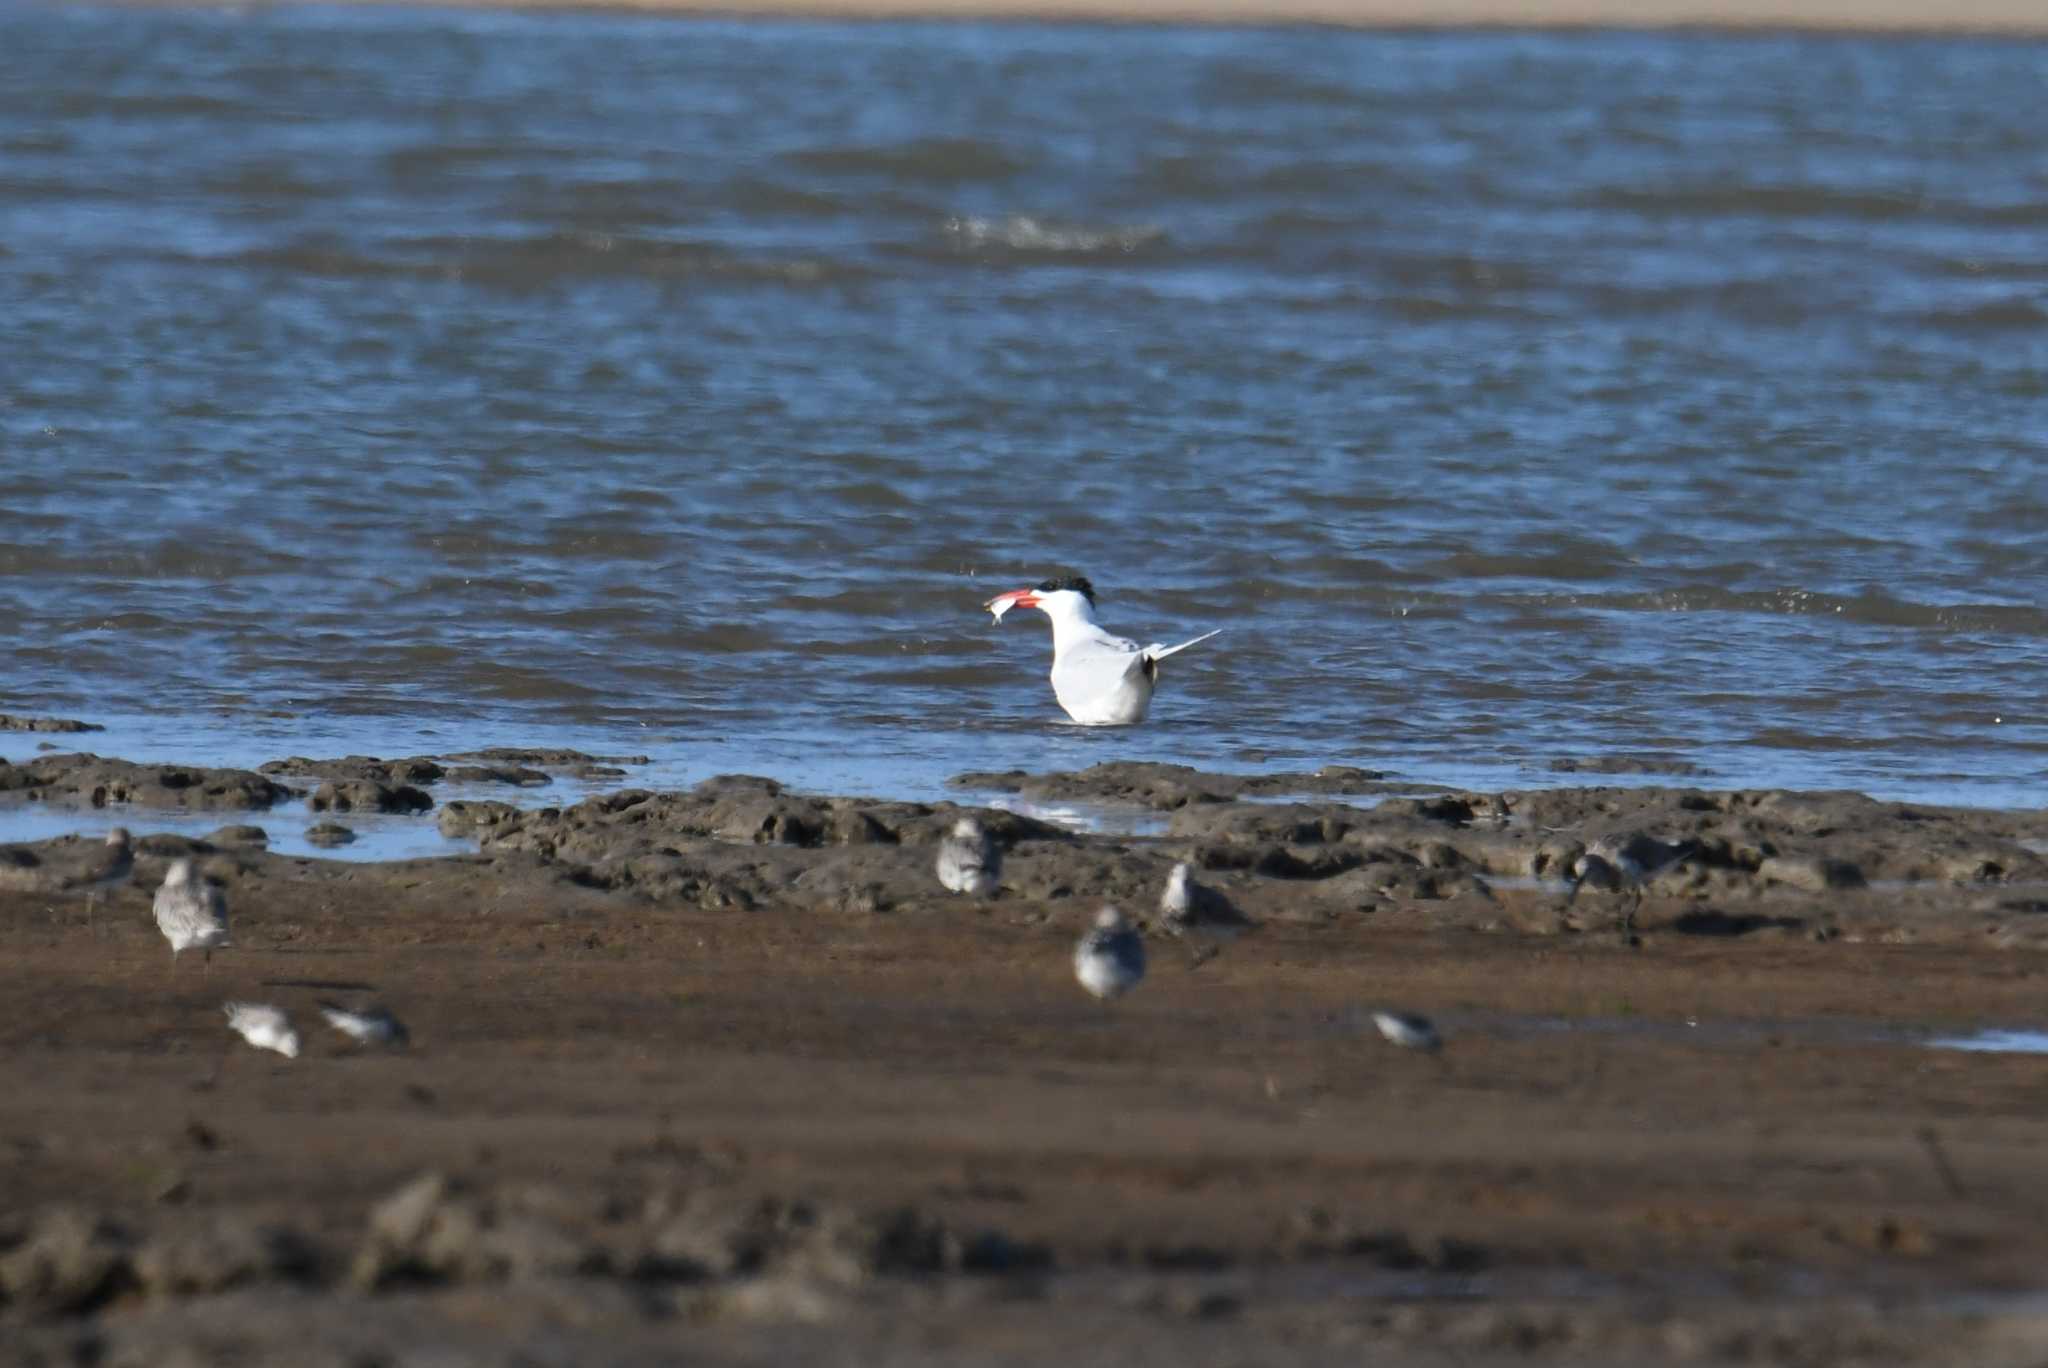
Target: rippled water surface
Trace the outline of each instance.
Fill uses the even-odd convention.
[[[1498,785],[1554,781],[1553,760],[1652,755],[1699,766],[1707,783],[1839,786],[1975,802],[2039,803],[2048,769],[2048,121],[2040,117],[2048,46],[2002,42],[742,22],[394,9],[106,10],[0,3],[0,685],[0,708],[110,722],[98,750],[203,760],[547,742],[650,753],[663,780],[750,769],[814,787],[924,793],[957,770],[1165,757],[1229,768],[1350,761],[1425,780]],[[1072,569],[1094,577],[1108,624],[1148,640],[1227,630],[1169,665],[1151,721],[1135,731],[1082,731],[1059,723],[1035,614],[992,626],[976,605],[992,591]]]

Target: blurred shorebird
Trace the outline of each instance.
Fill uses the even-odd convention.
[[[1145,645],[1109,634],[1094,619],[1095,592],[1085,576],[1046,580],[1034,588],[1015,589],[993,597],[984,606],[998,623],[1012,607],[1038,608],[1050,618],[1053,632],[1053,663],[1050,677],[1058,703],[1073,721],[1084,725],[1127,725],[1143,721],[1156,685],[1160,661],[1218,634],[1219,629],[1174,646]]]
[[[1195,950],[1196,965],[1220,953],[1221,946],[1256,928],[1257,923],[1246,917],[1221,891],[1194,880],[1188,862],[1174,864],[1160,902],[1160,926],[1166,933],[1175,937],[1208,942]]]
[[[1563,906],[1570,908],[1583,888],[1601,892],[1629,892],[1634,898],[1622,924],[1632,926],[1644,899],[1645,885],[1659,874],[1698,852],[1697,841],[1664,842],[1640,832],[1624,837],[1609,836],[1595,840],[1573,861],[1568,880],[1570,887]]]
[[[252,1047],[275,1051],[289,1058],[297,1058],[300,1046],[299,1038],[283,1010],[271,1005],[230,1001],[223,1006],[230,1028],[245,1039]]]
[[[174,970],[179,953],[192,947],[202,950],[203,964],[210,968],[210,951],[230,943],[225,898],[221,890],[202,877],[191,859],[179,859],[171,865],[152,905],[156,924],[171,946]]]
[[[999,885],[1002,859],[1000,848],[974,818],[960,818],[940,844],[936,864],[937,877],[948,891],[976,896],[995,893]]]
[[[1145,974],[1145,954],[1142,938],[1115,907],[1104,907],[1097,915],[1093,927],[1079,940],[1074,953],[1075,974],[1082,986],[1096,998],[1106,1000],[1116,998],[1137,985]]]
[[[68,882],[72,888],[84,888],[87,893],[87,922],[91,926],[95,902],[101,894],[110,894],[130,879],[134,865],[134,854],[130,832],[124,827],[116,827],[107,834],[103,846]]]
[[[1434,1026],[1425,1016],[1383,1010],[1372,1013],[1372,1019],[1383,1037],[1394,1045],[1433,1054],[1441,1048],[1442,1038]]]
[[[386,1008],[374,1005],[354,1010],[336,1003],[322,1001],[318,1005],[325,1020],[338,1031],[348,1036],[359,1044],[399,1048],[407,1046],[410,1038],[407,1028]]]

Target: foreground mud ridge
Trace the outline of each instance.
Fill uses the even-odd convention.
[[[449,759],[291,759],[248,773],[53,754],[0,770],[0,799],[113,810],[136,833],[135,879],[87,916],[78,873],[99,843],[83,836],[0,850],[5,1110],[0,1122],[0,1361],[45,1363],[292,1362],[739,1362],[1357,1362],[2040,1362],[2048,1208],[2036,1176],[2047,1125],[2038,1056],[1940,1047],[1983,1031],[2039,1029],[2048,815],[1914,807],[1848,795],[1594,787],[1498,794],[1443,792],[1348,769],[1245,777],[1127,764],[1067,775],[962,775],[960,805],[814,797],[739,775],[668,793],[621,787],[558,809],[444,797]],[[264,826],[302,802],[320,821],[394,810],[476,841],[474,855],[377,864],[271,854]],[[227,890],[235,947],[176,967],[148,917],[149,890],[184,856]],[[1149,977],[1124,1001],[1098,1005],[1072,983],[1072,941],[1105,900],[1148,922]],[[1183,859],[1260,925],[1206,961],[1155,923],[1167,869]],[[943,893],[930,870],[937,840],[968,813],[1005,847],[1002,891],[981,900]],[[629,782],[634,759],[533,751],[471,757],[465,792],[576,771],[594,786]],[[1682,854],[1640,887],[1568,887],[1583,855],[1637,836]],[[292,1015],[307,1045],[296,1060],[253,1051],[225,1030],[221,1001],[271,1001]],[[324,1028],[318,1002],[383,1003],[411,1027],[410,1049],[366,1049]],[[1436,1057],[1390,1048],[1369,1023],[1380,1007],[1428,1013],[1447,1039]],[[1122,813],[1143,837],[1091,834],[1046,819],[1069,802]],[[151,830],[154,811],[220,811],[204,840]]]

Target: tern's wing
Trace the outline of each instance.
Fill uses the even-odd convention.
[[[1222,629],[1215,629],[1198,637],[1171,647],[1162,646],[1156,643],[1145,648],[1143,654],[1147,659],[1155,662],[1201,643],[1219,634]]]
[[[1114,636],[1095,627],[1090,630],[1077,632],[1057,658],[1060,663],[1093,671],[1102,671],[1113,677],[1125,673],[1145,651],[1137,642]]]

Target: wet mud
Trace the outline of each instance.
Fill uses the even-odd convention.
[[[449,760],[294,759],[253,774],[46,756],[33,784],[0,784],[0,801],[73,803],[134,830],[135,880],[87,909],[77,875],[101,845],[89,835],[0,850],[0,1088],[0,1361],[43,1364],[657,1362],[1231,1363],[2037,1363],[2048,1351],[2048,1206],[2037,1177],[2048,1112],[2038,1056],[1930,1048],[1938,1037],[2042,1025],[2048,814],[1917,807],[1846,794],[1598,787],[1484,794],[1391,785],[1360,770],[1242,777],[1130,764],[1065,775],[963,776],[958,804],[816,796],[740,775],[673,792],[621,788],[555,809],[437,798]],[[310,793],[420,793],[419,818],[477,842],[473,855],[378,864],[275,854],[261,841],[261,781]],[[149,919],[150,891],[185,857],[227,891],[233,947],[175,961]],[[1072,981],[1072,943],[1104,901],[1147,926],[1150,973],[1125,999],[1097,1004]],[[1210,958],[1163,934],[1156,900],[1180,860],[1257,925]],[[969,814],[1004,848],[1001,891],[981,898],[944,893],[932,872],[939,838]],[[1640,886],[1570,887],[1583,855],[1638,836],[1683,854]],[[227,999],[285,1008],[305,1042],[295,1060],[252,1050],[225,1029]],[[410,1028],[407,1048],[364,1047],[325,1026],[320,1003],[384,1005]],[[1076,802],[1153,815],[1144,837],[1086,831],[994,803]],[[1445,1039],[1435,1055],[1394,1049],[1371,1025],[1377,1009],[1427,1014]],[[465,763],[548,775],[633,759],[512,751]],[[205,840],[151,831],[153,810],[223,810]]]

